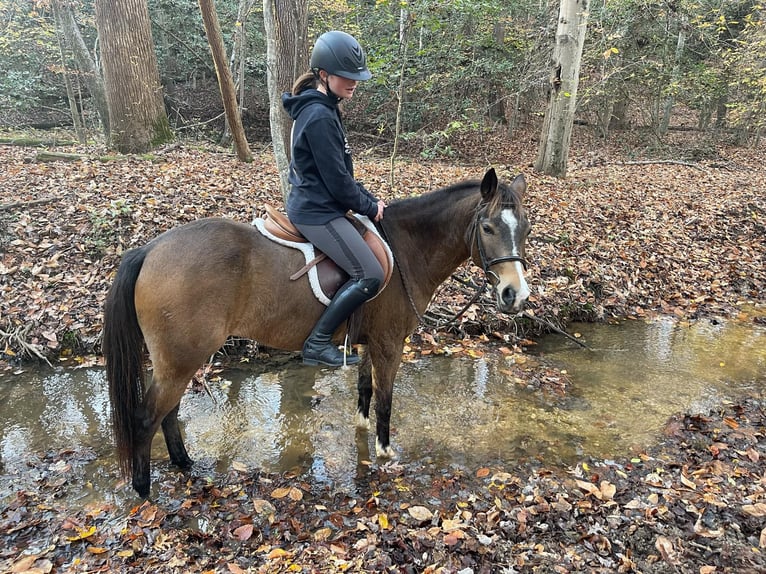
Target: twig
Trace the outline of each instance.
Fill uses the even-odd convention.
[[[524,311],[521,316],[532,320],[537,322],[547,327],[553,331],[564,336],[574,342],[578,345],[588,350],[593,350],[588,346],[579,340],[563,330],[557,327],[550,322],[532,315],[528,311]]]

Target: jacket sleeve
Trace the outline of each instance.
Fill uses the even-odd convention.
[[[332,118],[320,118],[305,127],[304,136],[314,157],[319,175],[324,185],[335,200],[346,209],[374,218],[377,214],[377,199],[358,182],[352,176],[347,169],[344,160],[345,147],[343,137]]]
[[[361,182],[357,181],[357,184],[361,192],[366,195],[372,200],[376,203],[376,207],[377,205],[378,200],[374,194],[368,190],[366,188]]]

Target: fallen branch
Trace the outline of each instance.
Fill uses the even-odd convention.
[[[0,144],[4,145],[26,147],[47,147],[66,146],[77,145],[78,142],[69,140],[43,139],[24,137],[0,137]]]
[[[4,204],[0,204],[0,211],[15,209],[21,207],[25,207],[33,205],[38,205],[48,203],[59,200],[61,198],[51,197],[47,197],[31,200],[21,201],[10,203]]]
[[[42,151],[36,154],[35,161],[40,162],[65,161],[69,162],[82,160],[83,156],[79,154],[66,153],[62,152]]]
[[[667,164],[680,165],[704,171],[698,164],[690,162],[679,160],[658,160],[642,160],[626,161],[614,162],[613,166],[614,165],[642,165],[663,164]]]

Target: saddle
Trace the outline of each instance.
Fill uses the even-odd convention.
[[[266,205],[264,218],[255,221],[262,224],[264,235],[280,243],[298,248],[306,254],[306,264],[291,275],[290,280],[296,280],[308,273],[310,282],[315,271],[319,287],[326,300],[314,291],[321,303],[328,304],[339,288],[348,281],[349,275],[325,254],[312,245],[290,221],[286,215],[270,205]],[[383,284],[379,290],[378,295],[388,283],[393,272],[393,257],[389,248],[374,228],[367,217],[370,226],[357,216],[345,215],[361,235],[383,268],[385,276]],[[314,257],[310,258],[309,253],[314,253]]]

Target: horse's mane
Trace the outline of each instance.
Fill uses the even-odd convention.
[[[388,207],[393,208],[396,213],[426,214],[433,210],[443,210],[446,202],[460,202],[474,194],[478,196],[481,184],[480,180],[472,179],[463,181],[416,196],[393,200]],[[504,207],[510,207],[516,211],[522,206],[521,199],[515,191],[507,184],[501,182],[497,185],[500,192],[495,198],[496,204],[489,206],[490,211]],[[478,205],[478,200],[473,207]]]
[[[427,192],[420,195],[399,199],[392,201],[387,209],[391,209],[393,214],[393,212],[405,214],[410,213],[415,216],[421,216],[426,215],[433,211],[444,209],[445,202],[453,203],[461,201],[474,193],[478,193],[480,184],[479,180],[466,180],[452,185]]]

